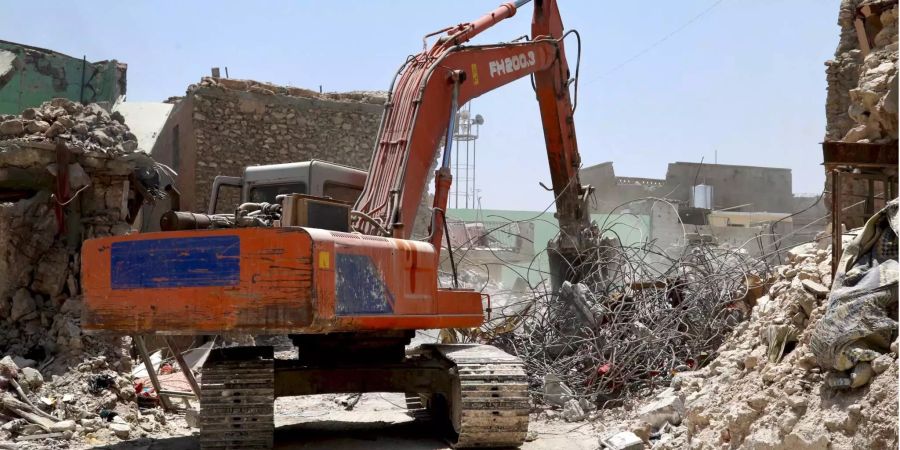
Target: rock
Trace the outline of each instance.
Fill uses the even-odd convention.
[[[682,398],[669,392],[664,391],[651,403],[639,409],[638,415],[642,421],[656,428],[658,428],[667,422],[674,423],[679,423],[684,415],[684,404]]]
[[[101,428],[104,423],[102,418],[97,417],[90,419],[80,419],[80,425],[88,432],[92,432],[97,430]]]
[[[806,290],[814,295],[818,298],[826,298],[829,293],[830,293],[830,289],[817,282],[813,281],[809,279],[802,280],[802,285]]]
[[[50,124],[44,121],[40,120],[31,121],[26,125],[26,129],[28,133],[34,134],[43,133],[50,128]]]
[[[28,384],[31,389],[37,389],[42,385],[44,381],[43,377],[39,371],[31,367],[23,367],[21,374],[24,382]]]
[[[23,121],[19,119],[11,119],[1,122],[0,123],[0,135],[14,136],[22,134],[25,132],[25,126]]]
[[[23,119],[29,120],[33,120],[37,119],[37,110],[34,108],[26,108],[26,109],[22,111],[21,115]]]
[[[863,386],[869,382],[874,375],[874,371],[871,364],[868,362],[859,362],[853,369],[850,376],[851,381],[850,386],[851,388],[855,388]]]
[[[749,356],[745,357],[743,362],[745,370],[752,370],[758,365],[759,361],[759,357],[755,355],[747,355]]]
[[[890,348],[891,353],[896,357],[898,354],[898,345],[900,345],[900,340],[895,340],[895,341],[891,343]]]
[[[128,424],[122,423],[118,423],[114,422],[109,424],[108,428],[120,439],[126,439],[130,436],[131,428]]]
[[[115,144],[115,141],[107,134],[102,130],[98,130],[90,131],[90,135],[96,142],[105,147],[111,146]]]
[[[599,442],[602,447],[611,450],[642,450],[644,447],[644,443],[638,436],[631,432],[627,431],[623,431],[615,434],[607,439],[601,438]]]
[[[894,360],[890,355],[885,354],[880,356],[871,362],[872,368],[875,374],[880,374],[886,371],[890,367]]]
[[[0,362],[0,376],[13,379],[17,379],[20,371],[19,367],[15,363],[13,359],[9,356],[5,356]]]
[[[830,440],[826,433],[815,433],[811,435],[804,433],[793,432],[784,437],[783,448],[793,449],[814,450],[828,450],[831,446]]]
[[[58,122],[54,122],[44,133],[44,136],[48,138],[52,138],[60,134],[65,133],[66,129],[65,126]]]
[[[753,396],[747,400],[748,405],[752,408],[757,411],[763,411],[769,403],[769,399],[765,395],[760,393]]]
[[[571,398],[565,405],[562,414],[563,419],[569,422],[579,421],[585,419],[585,413],[577,400]]]
[[[14,293],[10,316],[10,320],[15,321],[24,318],[35,313],[36,309],[36,304],[27,289],[21,288]]]
[[[572,398],[573,391],[567,386],[554,374],[547,374],[544,378],[544,386],[543,391],[544,397],[544,401],[552,405],[563,406],[566,402]]]
[[[83,136],[87,134],[89,130],[88,125],[82,122],[78,122],[75,126],[72,127],[71,131],[79,135]]]
[[[76,427],[76,422],[73,420],[62,420],[64,421],[57,422],[53,424],[49,427],[51,432],[75,431]]]
[[[59,123],[64,126],[67,130],[72,128],[75,124],[75,122],[71,117],[67,116],[61,116],[56,119],[56,123]]]

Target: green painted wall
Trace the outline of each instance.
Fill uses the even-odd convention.
[[[543,278],[548,278],[549,263],[545,251],[548,242],[555,237],[558,232],[558,223],[552,212],[546,212],[491,210],[457,209],[449,209],[447,217],[468,222],[473,221],[528,221],[534,224],[535,238],[534,242],[535,252],[538,256],[530,267],[505,268],[502,279],[506,287],[511,287],[517,277],[527,278],[530,283],[537,283]],[[604,237],[616,237],[625,245],[633,245],[647,240],[649,235],[649,216],[628,214],[592,214],[591,218],[605,231]]]
[[[83,60],[55,52],[0,40],[0,114],[18,114],[25,108],[38,106],[43,102],[60,96],[74,101],[97,102],[107,102],[111,106],[121,96],[125,94],[126,66],[114,60],[83,64]],[[82,76],[84,72],[84,89],[82,89]]]

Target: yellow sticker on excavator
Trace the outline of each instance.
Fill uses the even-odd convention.
[[[474,62],[473,64],[472,62],[471,67],[473,84],[476,86],[479,84],[479,79],[478,75],[477,66]]]
[[[319,251],[318,265],[319,269],[330,269],[330,253],[326,251]]]

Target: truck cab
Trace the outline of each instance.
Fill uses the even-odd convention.
[[[361,192],[366,179],[366,172],[349,166],[318,160],[311,161],[245,167],[243,177],[217,176],[212,185],[207,213],[212,214],[219,212],[232,212],[238,204],[248,202],[259,203],[264,202],[275,203],[278,195],[295,193],[330,198],[349,203],[355,203]]]

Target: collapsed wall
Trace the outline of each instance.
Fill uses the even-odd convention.
[[[61,98],[24,110],[21,115],[0,117],[0,325],[0,442],[15,436],[30,436],[51,433],[57,438],[69,438],[103,429],[109,435],[112,422],[98,418],[100,410],[115,411],[123,417],[137,417],[133,385],[118,374],[130,372],[132,363],[125,338],[85,336],[81,329],[81,241],[91,238],[126,234],[142,200],[132,187],[143,184],[141,172],[155,167],[147,155],[134,152],[138,143],[119,115],[109,113],[95,104],[83,105]],[[117,424],[126,436],[129,425]]]

